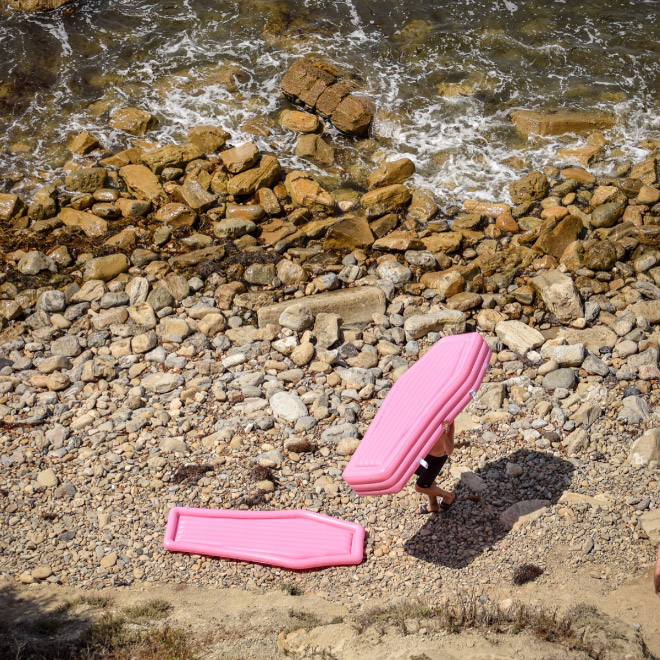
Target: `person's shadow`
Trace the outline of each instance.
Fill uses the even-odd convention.
[[[569,462],[548,453],[529,450],[519,450],[503,458],[489,463],[474,472],[485,482],[485,490],[479,495],[473,494],[461,480],[456,489],[457,499],[448,512],[432,517],[403,545],[407,553],[422,560],[451,568],[462,568],[468,566],[477,557],[505,537],[510,530],[500,522],[499,517],[508,507],[520,501],[533,500],[547,500],[554,505],[570,484],[574,466]],[[519,476],[508,475],[506,468],[510,462],[523,469]]]

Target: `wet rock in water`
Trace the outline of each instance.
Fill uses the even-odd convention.
[[[335,156],[335,151],[320,135],[312,134],[301,135],[296,145],[294,153],[297,157],[307,159],[322,165],[330,165],[334,162]]]
[[[289,130],[301,133],[313,133],[319,130],[321,123],[318,117],[315,115],[300,111],[285,109],[280,115],[280,122],[283,127]]]
[[[115,111],[110,118],[109,125],[113,128],[124,131],[136,136],[141,136],[153,128],[158,124],[157,118],[150,113],[136,108],[121,108]]]
[[[92,134],[85,130],[80,133],[71,139],[68,146],[70,151],[75,154],[81,155],[85,155],[92,151],[101,147],[99,140]]]
[[[196,126],[188,130],[187,137],[188,143],[193,144],[205,153],[212,153],[217,151],[225,145],[230,136],[225,130],[219,127],[211,126]]]
[[[56,9],[72,1],[70,0],[9,0],[9,6],[13,9],[28,12],[44,11]]]
[[[533,201],[544,198],[549,188],[547,177],[538,171],[534,171],[521,179],[510,184],[509,189],[512,200],[514,204],[520,204],[526,202]]]
[[[557,110],[547,109],[549,110],[514,110],[510,115],[515,127],[525,136],[534,135],[547,136],[560,135],[566,133],[580,133],[611,128],[616,122],[616,116],[610,113],[593,110],[574,111],[561,109]]]
[[[357,86],[340,79],[333,73],[304,59],[294,61],[281,81],[281,89],[285,95],[296,103],[302,104],[308,109],[328,118],[339,130],[350,135],[361,135],[366,132],[373,118],[373,110],[371,104],[367,99],[357,95]]]
[[[370,174],[368,180],[368,184],[370,189],[401,183],[415,173],[415,164],[408,158],[403,158],[395,161],[388,162]]]
[[[412,198],[407,208],[406,217],[421,223],[427,222],[433,218],[439,212],[439,208],[432,198],[420,191],[414,190],[412,194]]]

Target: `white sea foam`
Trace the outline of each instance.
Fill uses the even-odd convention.
[[[288,65],[299,56],[322,57],[360,75],[362,84],[379,109],[371,134],[380,139],[378,158],[410,157],[418,168],[412,184],[425,188],[443,205],[466,197],[507,200],[507,185],[521,174],[509,164],[514,156],[536,167],[555,162],[558,148],[577,142],[577,137],[526,140],[515,133],[507,114],[516,107],[568,105],[615,110],[620,122],[606,135],[621,152],[618,160],[643,158],[645,152],[636,146],[641,139],[660,134],[656,80],[660,78],[660,60],[651,45],[658,41],[659,7],[653,3],[636,0],[637,16],[617,12],[617,2],[609,0],[603,10],[618,16],[617,22],[555,2],[541,17],[550,22],[538,26],[523,2],[472,0],[446,3],[441,12],[412,3],[369,3],[359,0],[289,2],[276,29],[262,33],[271,16],[263,3],[190,0],[169,7],[153,0],[119,0],[110,7],[100,0],[94,0],[67,19],[61,12],[37,18],[15,18],[0,26],[0,81],[26,68],[10,45],[25,42],[23,58],[30,57],[30,39],[43,41],[53,61],[61,62],[52,83],[15,101],[19,113],[0,115],[0,174],[16,169],[55,173],[67,135],[85,129],[92,130],[109,149],[123,148],[130,138],[107,127],[107,114],[97,117],[86,109],[95,100],[142,107],[160,117],[160,127],[148,136],[163,143],[182,140],[191,125],[215,123],[223,126],[239,141],[253,139],[263,150],[276,151],[285,165],[324,172],[292,155],[297,137],[276,125],[267,139],[240,132],[242,124],[258,115],[274,118],[286,105],[278,86]],[[239,63],[249,76],[234,93],[215,83],[195,89],[182,71],[192,70],[192,78],[206,67],[229,61]],[[372,168],[371,151],[364,152],[330,126],[326,137]],[[438,83],[474,81],[474,96],[443,98],[437,92]],[[33,156],[30,160],[9,151],[9,145],[26,140]],[[80,70],[95,70],[101,82],[85,84],[80,98]],[[626,49],[611,47],[612,37],[625,32],[629,42]],[[164,95],[158,86],[176,74],[181,78]],[[420,19],[408,37],[400,38],[401,30],[414,19]],[[648,50],[634,50],[637,36],[650,46]],[[80,34],[94,34],[95,46],[80,38]]]

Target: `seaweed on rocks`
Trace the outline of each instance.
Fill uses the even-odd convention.
[[[175,484],[179,484],[187,482],[196,482],[208,472],[212,472],[215,468],[211,465],[207,464],[189,464],[178,467],[173,476],[172,480]]]
[[[519,566],[514,570],[513,577],[513,583],[518,586],[520,586],[534,580],[544,573],[543,569],[533,564],[524,564]]]

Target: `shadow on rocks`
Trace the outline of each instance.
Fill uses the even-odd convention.
[[[37,593],[26,596],[9,583],[1,583],[0,588],[0,657],[21,660],[70,660],[87,656],[81,655],[80,637],[89,627],[92,620],[84,613],[75,613],[75,602],[71,601],[56,606],[52,597]]]
[[[419,559],[450,568],[464,568],[481,554],[494,546],[510,532],[500,521],[500,514],[515,503],[530,500],[547,500],[554,505],[570,484],[574,466],[569,462],[548,453],[529,450],[519,450],[505,457],[488,463],[474,472],[482,481],[483,491],[478,496],[468,489],[463,480],[459,481],[455,491],[458,498],[448,512],[430,517],[421,529],[404,544],[407,553]],[[507,464],[513,464],[522,469],[518,477],[507,473]],[[509,472],[520,470],[509,468]]]

